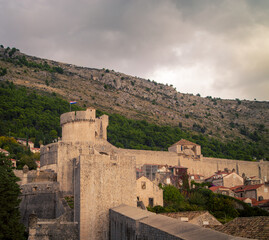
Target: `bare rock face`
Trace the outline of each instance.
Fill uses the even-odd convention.
[[[243,100],[225,100],[217,98],[208,97],[204,98],[190,94],[184,94],[179,92],[172,86],[157,83],[154,81],[131,76],[108,69],[98,69],[81,67],[38,58],[23,54],[16,50],[10,58],[9,54],[11,50],[0,48],[0,63],[2,68],[7,68],[7,74],[0,77],[0,80],[7,80],[12,81],[16,84],[39,90],[58,93],[67,99],[76,100],[81,105],[91,106],[112,113],[118,113],[130,118],[143,119],[160,124],[179,126],[199,132],[203,129],[203,133],[230,140],[234,139],[239,136],[246,139],[246,137],[239,132],[242,128],[247,129],[249,133],[269,128],[269,102],[262,102]],[[43,70],[21,64],[16,64],[17,59],[24,57],[27,61],[42,64],[46,63],[52,67],[59,67],[63,69],[63,73],[53,72]],[[259,133],[266,136],[266,131],[260,131]]]

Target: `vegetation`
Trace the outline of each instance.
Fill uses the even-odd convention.
[[[204,188],[200,186],[196,186],[196,188],[186,191],[179,190],[173,186],[169,185],[163,187],[164,207],[158,206],[152,207],[154,208],[149,207],[148,210],[158,213],[167,212],[189,211],[206,210],[216,217],[220,222],[225,223],[237,217],[264,216],[269,216],[269,214],[267,211],[260,209],[256,207],[251,207],[247,204],[243,202],[232,197],[227,196],[219,194],[214,194],[211,190]]]
[[[60,115],[65,112],[68,112],[70,107],[68,102],[63,100],[52,94],[47,96],[38,94],[34,91],[31,91],[23,87],[19,88],[15,87],[12,82],[5,82],[0,85],[0,122],[1,126],[0,131],[0,135],[19,137],[32,140],[37,148],[41,144],[47,144],[52,142],[57,136],[61,136]],[[73,110],[81,109],[76,106],[72,106]]]
[[[74,209],[74,196],[66,196],[65,199],[67,203],[71,209]]]
[[[38,153],[33,153],[28,149],[30,148],[21,145],[13,138],[12,137],[0,136],[0,148],[7,150],[10,153],[9,158],[12,159],[16,159],[17,161],[17,169],[22,169],[24,165],[28,166],[30,170],[35,169],[37,168],[36,163],[40,158],[40,154]]]
[[[248,160],[259,159],[264,158],[269,159],[269,153],[268,146],[261,145],[262,141],[252,142],[243,141],[239,138],[233,141],[225,142],[209,137],[202,133],[204,129],[200,127],[200,133],[196,134],[183,130],[179,127],[162,126],[151,124],[144,120],[131,120],[117,114],[109,114],[108,141],[118,147],[134,149],[157,150],[167,150],[169,146],[183,138],[201,145],[203,156],[235,159]],[[69,103],[53,94],[40,95],[36,92],[23,87],[17,87],[11,82],[2,82],[0,86],[0,136],[9,136],[26,138],[34,142],[36,147],[41,144],[47,144],[57,139],[57,136],[61,136],[60,117],[61,114],[69,111]],[[80,110],[83,108],[74,105],[71,110]],[[103,112],[97,111],[99,117]],[[198,128],[198,124],[193,127]]]
[[[258,159],[264,158],[269,159],[269,151],[266,150],[266,146],[261,145],[259,141],[255,143],[244,141],[239,138],[235,140],[227,142],[222,142],[217,139],[209,137],[203,133],[205,128],[200,126],[201,132],[200,134],[194,134],[190,132],[182,130],[180,127],[160,126],[153,124],[151,124],[145,121],[131,120],[117,114],[109,114],[108,140],[110,142],[118,147],[135,149],[158,150],[167,150],[169,146],[183,138],[201,145],[203,155],[209,157],[226,158],[230,159],[251,160],[255,157]],[[199,125],[195,125],[196,129]]]
[[[3,76],[7,74],[7,69],[5,68],[0,67],[0,76]]]
[[[39,63],[31,61],[28,61],[25,56],[14,56],[15,53],[20,50],[13,48],[11,49],[6,47],[3,60],[7,62],[10,62],[16,64],[14,65],[25,66],[31,68],[35,68],[41,70],[52,72],[56,72],[60,74],[64,74],[62,73],[64,72],[62,68],[58,66],[51,66],[45,61]],[[0,73],[1,75],[1,71]]]
[[[11,168],[10,160],[7,159],[4,155],[0,154],[0,203],[1,201],[0,208],[0,239],[11,240],[15,239],[20,240],[26,239],[24,235],[25,231],[23,224],[20,223],[19,204],[20,200],[19,199],[20,189],[17,183],[16,183],[19,179],[15,176]]]

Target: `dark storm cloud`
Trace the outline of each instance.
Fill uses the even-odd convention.
[[[134,1],[124,0],[107,1],[101,0],[84,1],[56,0],[15,0],[11,1],[0,0],[0,41],[6,46],[14,46],[29,54],[90,67],[107,68],[138,76],[150,78],[162,82],[172,83],[180,92],[199,92],[205,95],[211,95],[229,98],[268,99],[268,70],[267,64],[269,53],[269,5],[268,1],[239,1],[225,0],[221,1],[213,0],[196,1],[190,0],[181,1],[141,0]]]

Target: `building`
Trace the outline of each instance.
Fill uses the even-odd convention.
[[[251,176],[253,177],[249,177],[245,178],[244,185],[255,185],[263,183],[261,182],[263,181],[259,178],[255,176]]]
[[[27,140],[22,138],[18,138],[17,141],[19,143],[25,146],[29,146],[31,151],[32,148],[34,148],[34,143],[28,140],[27,142]]]
[[[234,192],[229,188],[221,186],[213,186],[209,188],[212,192],[219,194],[225,195],[233,197],[235,196]]]
[[[244,181],[243,178],[234,172],[222,171],[218,171],[213,175],[205,180],[206,182],[210,182],[213,184],[211,185],[217,186],[232,187],[236,186],[243,185]]]
[[[4,154],[5,156],[9,156],[10,154],[7,150],[0,148],[0,153]]]
[[[12,167],[15,168],[17,167],[17,163],[16,159],[10,159],[11,163],[12,163]]]
[[[189,177],[191,181],[195,181],[197,183],[203,183],[205,180],[204,176],[199,174],[189,174]]]
[[[255,185],[244,185],[238,186],[231,188],[234,192],[236,197],[247,198],[255,199],[258,201],[264,200],[265,199],[269,199],[269,194],[268,189],[269,191],[269,186],[266,184],[257,184]]]
[[[136,180],[137,187],[136,189],[137,199],[138,201],[142,201],[145,207],[146,206],[153,207],[157,205],[163,206],[163,191],[159,186],[155,184],[147,178],[143,176]]]

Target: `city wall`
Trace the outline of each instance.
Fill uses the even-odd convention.
[[[145,164],[170,165],[176,166],[174,165],[179,165],[179,157],[177,153],[173,152],[158,151],[142,150],[141,150],[121,149],[121,151],[128,155],[133,156],[135,156],[136,160],[136,167],[138,167],[138,168],[144,165]]]
[[[28,240],[67,240],[65,239],[72,240],[79,240],[78,231],[78,223],[76,222],[70,221],[66,221],[62,216],[56,219],[43,219],[37,218],[36,214],[31,214],[29,218],[29,235]]]
[[[50,218],[54,219],[54,218],[58,217],[64,213],[64,210],[60,199],[59,192],[59,186],[57,183],[47,182],[42,183],[29,183],[21,186],[21,193],[20,212],[22,221],[25,226],[29,225],[28,224],[28,218],[30,214],[35,213],[38,218]]]
[[[223,170],[226,168],[233,170],[241,176],[244,174],[249,177],[253,176],[260,177],[263,181],[268,180],[269,174],[269,161],[261,161],[257,162],[237,160],[215,158],[201,157],[200,159],[196,159],[191,156],[184,155],[173,152],[158,151],[138,150],[133,150],[121,149],[120,151],[124,152],[125,154],[135,156],[136,160],[136,167],[140,168],[142,165],[146,164],[169,165],[173,166],[178,165],[188,168],[188,173],[193,174],[200,174],[209,177],[219,170]]]

